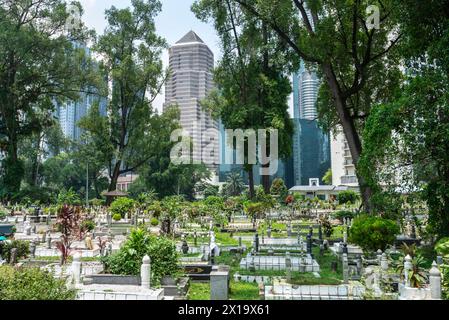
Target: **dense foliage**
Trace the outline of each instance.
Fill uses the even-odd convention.
[[[143,257],[147,255],[151,258],[151,264],[152,280],[154,284],[158,284],[163,276],[176,276],[178,273],[178,255],[175,244],[172,240],[164,237],[157,237],[149,234],[145,231],[141,229],[134,229],[131,233],[122,248],[116,253],[102,258],[106,271],[113,274],[132,275],[139,275]]]
[[[363,250],[376,251],[379,249],[383,251],[387,248],[388,245],[392,245],[400,231],[399,227],[395,221],[389,220],[374,216],[362,215],[354,219],[352,226],[349,231],[349,242],[359,245]]]
[[[44,271],[38,268],[15,268],[8,266],[0,266],[0,300],[74,300],[76,296],[76,290],[68,289],[64,279],[55,278],[50,272]]]

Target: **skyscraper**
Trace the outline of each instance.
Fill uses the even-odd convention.
[[[55,102],[55,116],[58,120],[63,133],[65,137],[75,141],[79,140],[82,134],[82,130],[77,125],[80,119],[88,114],[89,110],[94,103],[98,103],[100,114],[106,116],[107,98],[94,93],[80,92],[78,100],[74,101],[69,100],[63,103],[59,103]],[[91,53],[89,48],[81,44],[73,43],[74,47],[84,49],[86,57],[90,57]]]
[[[293,88],[294,110],[294,118],[313,120],[317,120],[317,107],[316,105],[319,87],[319,80],[315,72],[307,70],[303,61],[302,60],[299,72],[293,75]]]
[[[180,111],[180,123],[183,129],[189,133],[192,139],[193,145],[193,161],[196,162],[208,163],[210,168],[216,171],[219,159],[218,123],[213,119],[209,113],[204,111],[200,105],[200,101],[205,98],[214,85],[212,72],[214,65],[214,56],[211,50],[195,32],[190,31],[169,49],[169,61],[170,77],[167,82],[165,92],[165,101],[164,108],[177,104]],[[211,140],[204,139],[205,132],[212,133],[207,136],[215,135],[215,138]]]

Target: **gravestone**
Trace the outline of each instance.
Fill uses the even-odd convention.
[[[292,263],[290,254],[288,251],[286,254],[285,265],[286,263],[286,276],[288,284],[290,282],[291,282]]]
[[[15,264],[17,261],[17,248],[12,248],[10,252],[10,259],[9,263],[11,264]]]
[[[51,246],[52,238],[50,234],[47,236],[47,249],[51,249]]]
[[[45,243],[46,241],[46,239],[47,233],[45,232],[42,234],[41,243]]]
[[[310,255],[312,255],[312,238],[310,234],[307,237],[307,253]]]
[[[187,254],[189,250],[189,247],[187,241],[184,239],[182,243],[181,249],[183,253],[183,254]]]
[[[271,227],[268,227],[267,230],[267,237],[270,238],[271,238]]]
[[[34,258],[35,256],[36,248],[36,244],[33,240],[30,244],[30,255]]]
[[[319,225],[318,232],[319,240],[322,241],[323,239],[322,227],[323,226]]]
[[[254,248],[255,252],[258,252],[259,250],[259,235],[256,233],[254,236]]]
[[[242,247],[242,237],[239,237],[238,240],[239,247]]]
[[[220,267],[210,272],[210,299],[213,300],[221,300],[221,301],[229,299],[229,268],[220,268]]]

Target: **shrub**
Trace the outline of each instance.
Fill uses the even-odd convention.
[[[349,190],[345,190],[347,191],[342,191],[338,193],[337,198],[339,204],[355,204],[358,199],[359,199],[359,195],[355,191]]]
[[[122,218],[121,214],[117,213],[113,215],[112,218],[114,221],[120,221]]]
[[[145,231],[141,229],[136,229],[131,232],[128,239],[121,249],[115,254],[101,258],[107,272],[114,274],[129,275],[139,275],[143,256],[148,255],[151,259],[152,281],[157,284],[160,283],[160,279],[164,276],[173,276],[177,275],[179,270],[178,261],[178,255],[175,244],[172,240],[162,237],[151,236]]]
[[[272,195],[276,195],[280,197],[282,200],[285,199],[288,194],[288,190],[282,178],[277,178],[273,180],[270,190],[270,192]]]
[[[435,251],[436,251],[438,255],[449,258],[449,237],[447,237],[439,240],[435,246]]]
[[[38,268],[22,268],[16,269],[9,266],[0,266],[0,300],[74,300],[76,296],[76,290],[68,289],[64,280],[55,278],[50,272],[42,270]]]
[[[85,232],[90,232],[94,230],[96,226],[95,222],[91,220],[84,220],[81,224],[81,229]]]
[[[362,215],[354,219],[352,226],[349,233],[349,241],[360,246],[365,250],[377,251],[378,249],[385,250],[387,246],[393,244],[396,238],[396,235],[400,233],[399,227],[395,221],[390,220],[374,216]]]
[[[150,223],[152,226],[156,226],[159,225],[159,220],[157,218],[153,217],[150,222]]]
[[[11,256],[11,250],[14,248],[18,249],[17,250],[17,258],[18,260],[27,257],[29,253],[29,243],[28,241],[16,240],[11,240],[13,241],[8,241],[0,242],[0,256],[7,261],[9,261]]]
[[[113,215],[118,214],[120,214],[122,218],[124,218],[126,214],[130,212],[134,207],[136,203],[133,199],[122,197],[123,198],[118,198],[111,203],[110,210]]]
[[[7,214],[5,210],[1,209],[0,210],[0,220],[4,220],[6,218]]]

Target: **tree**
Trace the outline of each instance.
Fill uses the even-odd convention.
[[[236,171],[231,171],[227,176],[226,182],[224,186],[223,187],[222,193],[228,197],[240,196],[245,187],[243,180],[240,173]]]
[[[405,0],[399,2],[400,28],[405,37],[400,47],[407,69],[407,78],[397,91],[392,102],[377,105],[370,116],[364,130],[365,151],[361,160],[360,168],[368,183],[372,185],[378,205],[382,211],[392,211],[388,205],[392,200],[396,202],[396,214],[403,208],[404,199],[400,193],[406,193],[408,203],[413,196],[418,196],[418,201],[425,201],[429,210],[429,234],[438,238],[449,236],[449,93],[449,55],[447,54],[449,29],[449,1],[436,1],[418,2]],[[381,183],[385,187],[382,189],[374,187]]]
[[[325,184],[328,185],[332,185],[333,179],[332,173],[332,169],[330,167],[329,169],[326,173],[322,179]]]
[[[115,191],[118,178],[121,174],[135,171],[147,161],[151,153],[152,141],[157,132],[153,131],[155,115],[151,105],[159,92],[165,79],[162,62],[160,57],[162,51],[166,46],[165,41],[155,33],[154,17],[161,11],[161,3],[157,0],[132,0],[132,8],[118,9],[113,6],[106,13],[108,27],[95,46],[95,51],[103,57],[100,68],[105,77],[109,79],[112,84],[111,100],[108,106],[108,116],[102,119],[86,118],[81,127],[94,136],[106,158],[110,180],[108,191]],[[109,204],[112,199],[107,200]]]
[[[24,163],[18,156],[18,149],[20,140],[40,131],[48,125],[54,101],[62,101],[68,98],[75,100],[86,84],[93,82],[93,76],[90,70],[91,62],[86,58],[82,49],[76,49],[72,43],[83,43],[89,38],[90,34],[82,24],[65,32],[65,26],[69,16],[64,1],[60,0],[0,0],[0,7],[0,115],[0,146],[5,155],[3,162],[2,182],[7,198],[19,191],[24,172]],[[81,6],[77,4],[81,11]]]
[[[200,0],[195,2],[192,9],[198,18],[204,21],[212,19],[221,41],[223,49],[223,57],[214,72],[214,79],[219,89],[212,92],[203,103],[205,108],[212,110],[212,114],[221,119],[227,129],[240,129],[244,130],[273,129],[278,130],[279,136],[278,140],[279,158],[287,158],[291,153],[293,125],[288,113],[288,97],[291,92],[290,82],[285,72],[292,69],[287,58],[289,51],[285,45],[278,42],[273,31],[269,30],[265,22],[260,23],[247,14],[231,1]],[[256,151],[247,149],[252,148],[248,137],[245,137],[246,152],[244,169],[248,172],[250,198],[254,198],[254,188],[253,165],[251,157]],[[262,181],[265,191],[269,194],[270,182],[270,173],[262,172]],[[227,141],[233,149],[237,148],[233,141]],[[270,164],[261,163],[262,168],[267,169]],[[272,154],[268,147],[267,156]],[[258,154],[260,163],[262,157]],[[266,137],[269,142],[270,134]]]
[[[395,34],[397,24],[393,14],[395,1],[376,1],[360,0],[347,2],[343,1],[279,0],[231,0],[243,10],[265,24],[278,35],[279,39],[296,53],[296,59],[301,58],[311,67],[316,66],[324,83],[320,90],[319,109],[321,122],[330,128],[340,123],[346,137],[354,163],[358,164],[362,151],[361,131],[372,106],[373,102],[388,101],[392,90],[396,87],[399,74],[397,56],[393,50],[401,38],[401,34]],[[379,29],[370,28],[365,12],[370,5],[376,5],[381,9]],[[357,172],[365,210],[371,211],[370,199],[372,191],[365,181],[363,176]]]

